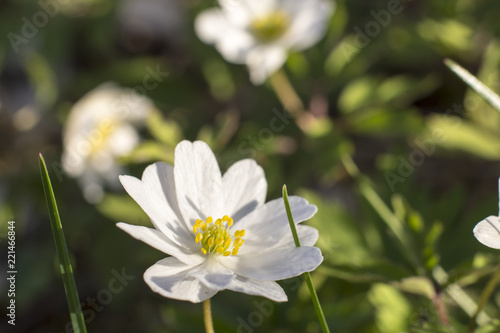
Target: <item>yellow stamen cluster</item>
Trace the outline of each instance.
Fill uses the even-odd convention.
[[[109,139],[115,130],[118,124],[117,121],[106,118],[101,121],[98,127],[94,128],[90,134],[89,139],[91,146],[89,155],[95,154],[97,152],[103,149]]]
[[[222,219],[218,219],[214,221],[212,217],[208,217],[205,221],[198,219],[193,226],[193,232],[195,235],[195,242],[201,244],[201,251],[205,254],[221,254],[224,256],[237,255],[240,247],[244,244],[244,239],[242,238],[245,234],[245,230],[236,230],[232,236],[229,229],[233,224],[233,219],[225,215]]]
[[[254,19],[251,23],[250,28],[256,38],[263,42],[269,42],[277,39],[283,35],[286,31],[288,27],[290,22],[289,17],[285,12],[281,11],[276,11],[268,14],[264,16]]]

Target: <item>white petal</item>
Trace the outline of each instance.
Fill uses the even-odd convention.
[[[216,257],[210,256],[204,263],[189,271],[187,275],[194,277],[204,284],[207,287],[214,290],[222,290],[226,288],[228,284],[232,281],[235,275],[232,271],[221,265]]]
[[[119,174],[118,170],[120,169],[116,161],[115,155],[109,150],[103,150],[97,151],[88,157],[87,162],[87,168],[96,171],[100,177],[108,176],[112,175],[115,183],[117,182]]]
[[[280,40],[281,43],[296,50],[301,50],[309,48],[318,42],[325,34],[330,19],[335,7],[334,3],[330,1],[320,0],[311,0],[298,2],[292,1],[288,1],[288,3],[293,3],[295,14],[294,12],[291,25],[287,32]]]
[[[474,235],[481,243],[489,247],[496,249],[500,249],[500,218],[496,216],[490,216],[485,219],[479,222],[473,229]]]
[[[248,26],[253,19],[267,15],[275,9],[277,5],[276,0],[261,0],[257,1],[253,0],[218,0],[219,3],[230,20],[236,24],[243,26]]]
[[[255,48],[256,42],[253,36],[245,31],[234,30],[229,32],[225,32],[221,37],[221,39],[215,44],[216,48],[226,60],[232,63],[241,64],[246,63],[249,53]]]
[[[209,215],[215,218],[221,217],[225,215],[222,188],[222,177],[215,156],[207,144],[201,141],[192,142],[184,141],[177,145],[175,152],[174,174],[177,197],[180,209],[185,221],[190,228],[198,218],[205,220]]]
[[[169,257],[161,260],[144,272],[144,279],[153,291],[158,293],[165,297],[181,300],[190,301],[194,303],[201,302],[215,295],[218,291],[206,287],[197,279],[193,277],[189,277],[188,274],[192,267],[186,265],[173,257]]]
[[[154,107],[153,103],[147,98],[136,93],[133,89],[125,88],[121,88],[112,83],[108,82],[100,85],[88,93],[77,102],[72,109],[66,124],[64,132],[64,141],[66,149],[78,149],[75,145],[79,146],[88,143],[93,140],[96,136],[102,134],[103,126],[107,126],[111,123],[127,123],[131,122],[141,124]],[[80,151],[78,153],[82,154],[84,152]]]
[[[211,9],[201,13],[195,20],[195,30],[199,38],[204,42],[208,44],[214,44],[217,49],[226,60],[233,63],[241,64],[245,63],[248,53],[254,46],[256,42],[252,35],[246,30],[235,25],[229,20],[227,15],[221,9]]]
[[[190,229],[188,230],[179,210],[175,190],[176,186],[174,182],[173,167],[165,163],[156,163],[147,167],[143,173],[142,180],[129,176],[120,176],[120,180],[125,189],[132,198],[137,202],[150,218],[157,229],[161,231],[164,235],[180,246],[185,247],[194,251],[199,248],[194,241],[194,236]]]
[[[273,247],[284,238],[288,239],[292,236],[282,197],[266,203],[245,217],[233,227],[238,230],[242,229],[246,230],[245,238],[245,243],[240,250],[240,254],[247,254],[267,248]],[[290,196],[289,201],[293,217],[296,224],[297,224],[312,217],[317,211],[317,206],[308,203],[308,201],[300,197],[294,196]]]
[[[296,226],[299,239],[301,246],[313,246],[317,241],[319,237],[319,234],[318,230],[312,227],[303,225]],[[283,237],[273,246],[269,248],[271,249],[286,248],[295,247],[295,244],[292,233],[290,231],[289,235]]]
[[[276,72],[285,62],[287,58],[287,52],[285,48],[281,46],[268,44],[270,45],[261,45],[254,48],[249,52],[246,62],[249,68],[251,81],[256,85],[262,84],[268,77]]]
[[[230,29],[231,26],[222,10],[218,9],[211,9],[204,11],[197,16],[195,20],[195,31],[199,38],[204,42],[208,44],[212,44],[221,38],[220,34],[225,30]]]
[[[288,300],[286,295],[284,291],[281,286],[277,283],[273,281],[263,281],[259,280],[251,279],[241,276],[236,276],[227,287],[226,289],[251,295],[262,296],[272,300],[276,302],[284,302]],[[275,305],[270,302],[265,300],[258,303],[262,310],[267,311],[272,311]],[[263,306],[264,302],[268,303]]]
[[[312,271],[322,262],[323,258],[320,250],[315,247],[295,247],[295,248],[266,251],[263,248],[260,253],[244,255],[239,254],[235,256],[225,257],[222,262],[225,266],[239,275],[258,280],[279,280],[297,276],[305,272]]]
[[[130,153],[135,146],[139,143],[139,136],[137,132],[136,128],[128,124],[120,124],[112,133],[107,140],[106,145],[107,147],[113,154],[118,156],[123,155]]]
[[[240,220],[244,216],[250,213],[257,207],[262,205],[265,201],[267,190],[267,183],[263,169],[253,160],[247,159],[239,161],[232,165],[224,175],[222,180],[223,186],[225,208],[229,216],[233,218],[235,222]]]
[[[301,245],[302,246],[313,246],[317,241],[319,237],[319,233],[317,229],[313,227],[309,226],[302,225],[298,225],[297,230],[299,237]]]
[[[175,257],[187,265],[193,266],[198,265],[205,261],[204,257],[201,254],[201,252],[195,252],[188,250],[190,249],[180,247],[158,230],[142,226],[137,226],[119,222],[117,226],[135,238],[142,241],[151,246],[167,254]]]
[[[80,176],[85,172],[86,167],[86,155],[80,153],[76,150],[75,145],[77,144],[69,143],[65,148],[62,155],[62,165],[65,172],[69,175],[73,177]]]

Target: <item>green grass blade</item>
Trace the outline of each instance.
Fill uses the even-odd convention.
[[[494,292],[496,287],[500,281],[500,266],[496,272],[487,284],[482,293],[478,302],[477,308],[475,312],[470,321],[468,333],[472,333],[475,332],[477,325],[477,319],[479,315],[483,309],[486,305],[493,292]]]
[[[305,280],[310,293],[313,304],[319,321],[323,332],[325,333],[329,333],[330,331],[326,321],[326,319],[313,284],[311,276],[309,272],[305,272],[304,275]],[[287,215],[292,233],[296,247],[300,247],[300,242],[290,207],[286,185],[283,186],[282,194],[284,202]]]
[[[453,61],[449,59],[445,59],[445,64],[468,85],[495,109],[500,112],[500,97],[494,92],[480,81],[468,71]]]
[[[40,171],[44,190],[50,217],[51,225],[60,265],[61,272],[73,327],[73,331],[76,333],[86,333],[86,327],[81,308],[78,294],[71,264],[59,214],[56,201],[51,183],[46,164],[42,155],[39,153]]]

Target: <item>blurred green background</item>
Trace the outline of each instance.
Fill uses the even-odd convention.
[[[124,87],[140,87],[149,67],[169,74],[147,95],[160,110],[141,132],[143,143],[132,153],[119,161],[137,178],[148,164],[161,159],[172,164],[174,146],[182,139],[207,141],[214,150],[224,171],[235,160],[251,157],[264,167],[269,185],[268,199],[278,198],[285,182],[290,194],[302,195],[320,208],[318,214],[308,223],[318,228],[325,262],[313,275],[332,332],[465,332],[472,315],[470,301],[476,302],[499,261],[499,253],[476,242],[471,230],[482,218],[497,214],[500,167],[500,116],[442,64],[449,57],[467,68],[492,89],[500,92],[500,5],[495,1],[477,0],[401,1],[402,11],[384,22],[377,21],[379,11],[387,9],[388,1],[338,1],[325,38],[311,49],[290,55],[284,70],[309,110],[323,121],[315,130],[305,133],[290,119],[281,130],[268,132],[270,121],[284,110],[269,84],[252,86],[245,67],[226,63],[213,47],[202,43],[193,32],[193,21],[199,11],[216,5],[213,1],[147,0],[109,1],[93,0],[55,1],[8,0],[0,2],[0,205],[1,263],[6,263],[7,220],[16,220],[16,326],[12,328],[2,314],[0,332],[65,332],[69,318],[38,167],[37,152],[42,152],[50,168],[60,162],[62,147],[61,134],[71,106],[85,94],[103,82],[112,81]],[[202,332],[202,305],[166,299],[152,292],[141,278],[145,269],[163,257],[162,253],[134,239],[115,227],[115,222],[150,225],[148,218],[124,192],[110,189],[102,202],[93,206],[84,200],[76,180],[64,175],[58,180],[54,167],[51,174],[80,295],[89,332]],[[264,299],[231,292],[220,292],[212,301],[216,332],[320,332],[304,282],[299,278],[280,282],[289,296],[289,303],[273,304]],[[476,332],[500,332],[500,288],[495,289]],[[388,227],[387,219],[402,222],[404,245]],[[128,276],[119,292],[110,292],[110,281],[123,272]],[[363,175],[352,178],[342,162],[353,158]],[[1,279],[2,309],[6,309],[6,278]]]

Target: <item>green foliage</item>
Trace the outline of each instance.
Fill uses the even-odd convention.
[[[384,284],[373,284],[368,294],[368,298],[373,306],[375,307],[375,323],[377,332],[398,333],[405,330],[407,326],[409,317],[411,313],[411,307],[409,303],[402,294],[392,287]]]
[[[337,8],[324,39],[308,50],[291,52],[284,69],[306,109],[315,117],[304,132],[299,119],[288,116],[269,84],[252,86],[245,66],[227,63],[213,46],[203,44],[193,31],[193,20],[200,11],[216,4],[197,1],[183,3],[178,13],[169,0],[160,3],[176,14],[175,18],[145,19],[140,15],[163,14],[148,1],[133,11],[133,19],[123,17],[127,1],[80,0],[69,3],[58,2],[58,11],[15,51],[8,33],[23,34],[24,17],[32,22],[35,13],[44,13],[39,2],[10,2],[0,5],[0,127],[0,240],[6,240],[6,221],[16,220],[18,227],[19,292],[18,331],[64,331],[67,320],[58,271],[52,270],[50,234],[44,222],[47,214],[34,157],[40,150],[51,162],[47,166],[55,185],[68,244],[79,268],[76,277],[85,310],[95,313],[86,325],[95,332],[192,332],[202,330],[201,307],[163,298],[150,291],[140,277],[148,265],[165,257],[162,253],[125,237],[115,226],[116,221],[152,226],[144,211],[116,184],[106,184],[104,199],[94,206],[83,199],[78,182],[61,169],[62,137],[70,109],[86,92],[109,80],[151,98],[156,108],[140,131],[141,143],[129,154],[118,159],[123,173],[140,178],[146,165],[159,161],[173,164],[175,145],[183,140],[204,140],[214,149],[223,171],[240,159],[253,158],[264,168],[268,184],[268,200],[280,197],[282,185],[318,206],[318,213],[307,223],[320,231],[317,246],[323,251],[324,262],[312,275],[329,326],[336,333],[412,332],[466,332],[481,297],[500,261],[499,253],[478,243],[471,232],[477,221],[498,213],[498,162],[500,158],[500,112],[444,64],[445,57],[464,67],[493,92],[498,94],[500,78],[499,5],[494,1],[401,1],[402,12],[392,15],[386,27],[373,15],[388,10],[388,1],[336,0]],[[275,305],[272,315],[262,317],[262,324],[249,327],[255,332],[317,332],[321,331],[302,279],[281,280],[290,302]],[[257,317],[255,302],[263,299],[221,291],[212,301],[216,332],[245,331],[241,323]],[[499,332],[500,292],[496,285],[477,319],[477,333]],[[136,277],[97,312],[87,302],[109,288],[113,270],[123,268]],[[152,90],[144,88],[145,77],[156,68],[167,74]],[[377,34],[368,29],[376,23],[381,27]],[[392,187],[386,175],[398,177]],[[63,252],[63,243],[56,241],[57,250]]]
[[[500,329],[500,321],[498,320],[494,320],[493,322],[483,326],[479,328],[474,332],[476,333],[491,333],[498,332]]]
[[[40,165],[40,171],[48,209],[49,211],[50,221],[59,261],[59,265],[62,277],[71,319],[73,331],[77,333],[86,333],[86,327],[75,281],[64,234],[54,193],[51,183],[46,164],[41,154],[39,155]]]

